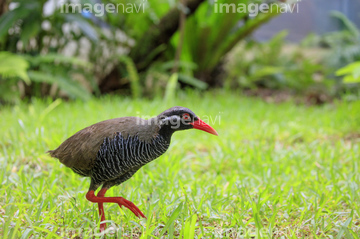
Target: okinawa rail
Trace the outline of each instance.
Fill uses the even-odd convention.
[[[120,207],[124,206],[134,213],[138,217],[145,217],[145,215],[131,202],[121,197],[105,197],[106,191],[113,186],[121,184],[130,178],[143,166],[165,153],[170,144],[172,134],[177,131],[189,129],[198,129],[216,135],[218,135],[214,129],[203,121],[187,108],[177,106],[167,110],[155,117],[147,120],[136,117],[124,117],[106,120],[92,125],[79,131],[62,143],[57,149],[48,151],[52,157],[59,159],[61,163],[70,168],[76,173],[82,176],[90,177],[91,181],[89,189],[86,195],[87,200],[98,204],[99,214],[102,222],[105,220],[105,216],[103,203],[117,203]],[[106,227],[105,222],[100,224],[100,231],[104,231]],[[103,186],[96,196],[95,191],[101,186]]]

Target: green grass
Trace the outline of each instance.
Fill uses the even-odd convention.
[[[125,183],[108,191],[107,196],[122,196],[132,201],[144,212],[148,219],[138,219],[127,209],[122,210],[115,204],[104,204],[110,232],[106,235],[130,238],[220,238],[260,237],[311,238],[360,238],[360,176],[359,172],[360,144],[360,102],[337,102],[323,106],[297,106],[292,103],[270,104],[257,99],[251,99],[232,94],[210,92],[202,96],[194,93],[182,94],[171,103],[160,100],[144,100],[132,101],[126,98],[110,97],[83,102],[41,101],[0,109],[0,234],[4,238],[53,238],[74,237],[87,238],[98,232],[99,219],[96,205],[87,201],[85,197],[89,184],[89,179],[80,177],[54,159],[45,154],[47,150],[56,148],[61,142],[82,128],[102,120],[124,116],[156,115],[171,106],[178,105],[188,107],[202,118],[211,117],[215,122],[208,121],[219,133],[218,137],[196,130],[175,133],[167,153],[144,167]]]

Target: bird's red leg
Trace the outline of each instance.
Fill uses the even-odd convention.
[[[134,213],[136,216],[140,218],[140,216],[144,218],[146,218],[144,214],[138,208],[138,207],[131,202],[121,197],[111,197],[95,196],[94,191],[95,190],[89,190],[87,194],[86,195],[87,200],[88,200],[94,203],[116,203],[121,207],[124,206]],[[102,206],[99,205],[99,209],[101,209]],[[102,191],[103,189],[99,190]]]
[[[102,223],[104,220],[105,222],[105,215],[104,211],[103,204],[104,203],[100,202],[98,204],[99,214],[100,218],[101,217],[100,227],[100,231],[103,232],[106,228],[106,223]],[[97,197],[104,197],[105,194],[107,190],[106,188],[103,188],[98,192]]]

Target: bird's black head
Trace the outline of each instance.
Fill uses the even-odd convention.
[[[197,117],[194,112],[187,108],[183,107],[176,106],[169,109],[163,112],[157,116],[158,121],[160,126],[161,133],[172,135],[171,134],[176,131],[183,130],[195,128],[196,129],[202,130],[215,135],[218,135],[216,131],[210,126]]]

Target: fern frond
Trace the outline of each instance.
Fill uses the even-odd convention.
[[[29,67],[29,63],[22,57],[18,55],[8,52],[0,52],[0,75],[4,78],[13,78],[17,77],[25,81],[25,83],[30,84],[30,80],[28,74],[27,75],[27,70]]]
[[[134,63],[131,58],[128,57],[124,55],[119,58],[120,62],[123,62],[126,66],[127,71],[129,75],[130,84],[131,86],[131,90],[133,98],[137,98],[140,97],[141,93],[141,89],[139,80],[139,76],[136,68]]]

